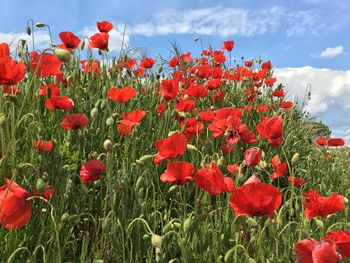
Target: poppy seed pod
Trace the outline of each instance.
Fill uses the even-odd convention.
[[[55,54],[58,58],[61,61],[65,63],[69,63],[71,59],[71,55],[69,51],[65,49],[55,49],[54,54],[55,52]]]

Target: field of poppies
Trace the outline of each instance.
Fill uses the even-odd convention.
[[[198,55],[180,51],[174,44],[174,53],[155,57],[140,56],[124,47],[117,57],[112,57],[108,48],[109,33],[113,25],[107,21],[97,22],[96,33],[83,39],[68,31],[59,33],[60,43],[51,43],[51,47],[40,51],[31,49],[32,44],[25,41],[10,44],[0,43],[0,262],[223,262],[280,262],[319,263],[346,262],[350,256],[350,218],[348,198],[350,191],[350,153],[343,146],[345,142],[309,125],[309,116],[297,102],[288,100],[287,89],[273,75],[272,62],[257,59],[233,61],[234,41],[225,41],[220,48],[199,50]],[[35,38],[36,27],[49,27],[42,22],[27,28],[27,34]]]

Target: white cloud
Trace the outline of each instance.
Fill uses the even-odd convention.
[[[119,25],[117,26],[119,27],[114,26],[114,30],[113,28],[109,33],[109,50],[112,51],[119,51],[121,50],[122,42],[124,47],[128,46],[130,40],[129,35],[125,34],[123,35],[124,28]],[[82,38],[85,37],[89,37],[95,34],[96,33],[98,33],[98,30],[95,25],[90,27],[86,27],[81,31],[77,34]],[[124,41],[123,39],[124,36]]]
[[[304,35],[308,33],[313,34],[317,34],[319,30],[325,26],[320,19],[316,11],[312,10],[304,11],[292,11],[278,6],[265,9],[253,10],[220,6],[215,6],[206,8],[182,10],[169,10],[159,13],[154,14],[148,21],[143,21],[127,28],[127,33],[149,36],[161,35],[180,34],[218,35],[222,37],[235,36],[243,36],[248,37],[277,32],[280,28],[284,34],[289,37]]]
[[[10,44],[10,48],[12,53],[16,48],[20,39],[26,40],[28,45],[31,50],[32,48],[32,37],[25,33],[14,33],[16,32],[8,33],[1,33],[0,31],[0,41],[3,42]],[[42,49],[50,46],[50,38],[48,33],[44,31],[40,30],[34,32],[35,48],[36,49]]]
[[[289,92],[290,95],[297,96],[300,102],[301,101],[306,98],[306,94],[309,87],[311,91],[310,101],[306,99],[306,103],[304,109],[309,112],[312,116],[323,119],[334,131],[333,136],[345,137],[348,138],[348,144],[350,144],[350,128],[349,124],[350,114],[350,70],[340,71],[328,69],[322,69],[305,66],[306,67],[294,68],[283,68],[275,69],[275,75],[277,78],[279,83],[283,84]]]
[[[317,56],[321,58],[332,58],[339,55],[343,53],[343,46],[339,45],[341,46],[331,47],[327,48],[318,55]]]

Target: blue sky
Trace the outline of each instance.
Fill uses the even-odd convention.
[[[247,59],[259,57],[273,61],[278,79],[285,84],[291,95],[303,96],[306,87],[311,84],[312,96],[306,107],[312,114],[330,125],[334,132],[334,136],[346,137],[350,144],[350,34],[346,33],[350,27],[350,2],[346,0],[318,0],[254,1],[250,0],[220,1],[209,0],[165,1],[97,1],[87,0],[83,1],[63,0],[58,1],[30,0],[0,0],[4,10],[0,18],[0,42],[9,41],[23,37],[27,19],[32,18],[36,22],[42,21],[50,25],[56,42],[58,33],[62,31],[71,31],[82,36],[94,33],[96,21],[107,20],[113,22],[116,29],[111,34],[111,46],[113,51],[119,50],[121,41],[121,33],[126,25],[126,43],[131,47],[142,47],[145,54],[152,56],[159,52],[166,58],[170,57],[171,42],[176,41],[184,51],[190,51],[195,55],[199,55],[201,43],[192,41],[196,37],[201,37],[204,47],[212,46],[219,49],[224,40],[235,40],[233,57],[239,59],[243,56]],[[47,44],[47,33],[38,31],[37,38],[41,47]]]

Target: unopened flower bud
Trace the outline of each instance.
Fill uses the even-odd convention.
[[[109,126],[113,125],[114,123],[114,119],[111,117],[110,117],[106,119],[106,125]]]
[[[107,152],[112,151],[113,147],[112,141],[108,139],[106,139],[103,144],[103,147]]]
[[[295,153],[292,158],[291,161],[292,166],[296,165],[299,161],[300,159],[300,154],[299,153]]]
[[[26,28],[26,32],[30,37],[31,33],[31,29],[28,25]]]
[[[40,195],[45,192],[46,188],[46,184],[44,180],[42,178],[38,178],[40,179],[37,179],[36,184],[36,189]]]
[[[98,109],[97,108],[93,108],[90,113],[90,115],[92,118],[96,118],[98,114]]]
[[[39,22],[35,24],[36,27],[41,28],[46,26],[46,24],[42,22]]]
[[[69,63],[71,59],[71,55],[70,52],[64,49],[55,49],[54,53],[55,53],[56,57],[57,56],[59,60],[65,63]]]
[[[154,234],[151,237],[151,243],[154,247],[161,248],[163,242],[163,238],[161,236]]]

